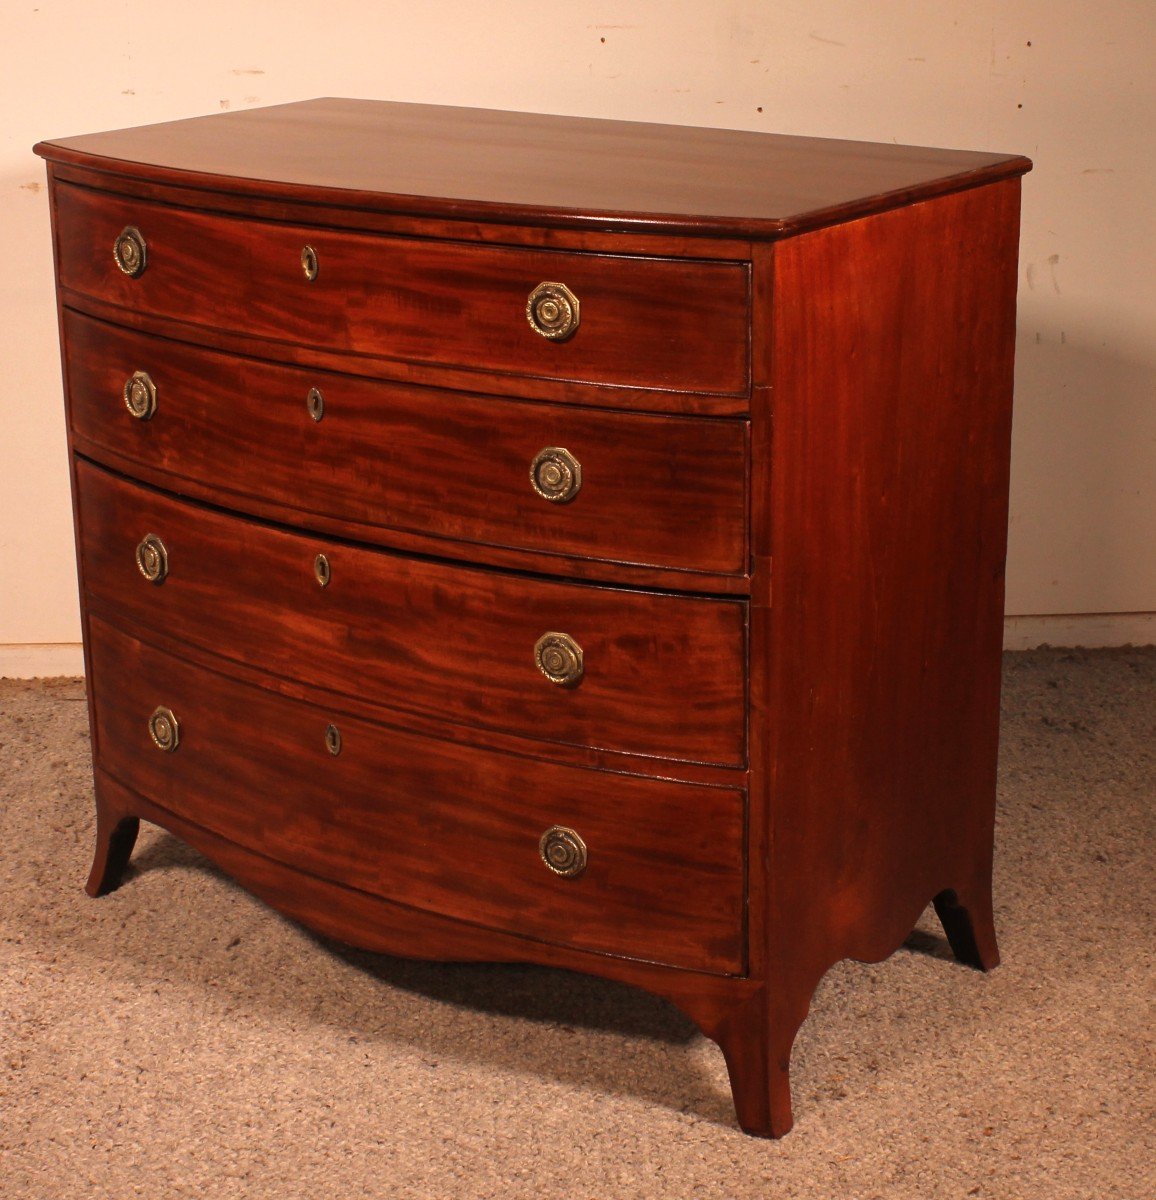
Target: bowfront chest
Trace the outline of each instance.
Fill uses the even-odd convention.
[[[543,962],[621,980],[667,996],[723,1047],[743,1128],[773,1136],[790,1128],[789,1051],[818,979],[840,958],[885,959],[933,901],[957,957],[982,968],[996,964],[991,878],[1019,201],[1020,157],[399,104],[321,100],[39,144],[49,168],[96,783],[97,843],[90,893],[118,885],[142,817],[192,843],[258,896],[314,929],[370,950],[440,959]]]

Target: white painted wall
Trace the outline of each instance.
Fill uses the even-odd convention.
[[[919,4],[894,0],[572,0],[565,4],[471,0],[205,0],[181,6],[137,0],[5,0],[0,25],[6,65],[0,79],[0,324],[6,390],[0,440],[0,674],[76,669],[78,626],[44,171],[29,149],[35,140],[323,95],[428,101],[1027,153],[1038,165],[1025,182],[1008,610],[1020,645],[1060,628],[1070,641],[1151,637],[1151,617],[1103,617],[1156,612],[1156,162],[1156,4],[1151,0],[926,0]],[[1069,614],[1099,614],[1085,627]]]

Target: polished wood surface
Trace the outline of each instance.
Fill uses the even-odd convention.
[[[581,254],[393,237],[261,222],[164,206],[63,185],[55,197],[60,226],[57,261],[61,287],[122,307],[195,325],[239,331],[254,337],[422,364],[468,367],[483,388],[488,373],[528,378],[524,390],[530,396],[537,378],[741,396],[748,389],[748,268],[736,263]],[[526,316],[527,298],[541,282],[562,282],[579,298],[581,319],[574,335],[554,342],[535,332]],[[147,267],[138,277],[127,276],[115,263],[111,248],[125,227],[139,228],[147,246]],[[319,266],[316,279],[307,279],[300,257],[305,246],[314,248]]]
[[[479,393],[611,410],[716,417],[747,417],[750,408],[749,389],[742,394],[728,395],[587,382],[577,380],[480,373],[467,366],[449,366],[414,362],[372,354],[355,355],[301,343],[277,342],[222,327],[194,326],[182,321],[116,305],[66,288],[57,289],[63,309],[85,313],[108,323],[182,342],[191,342],[235,356],[277,361],[346,375],[415,384],[473,394]]]
[[[537,943],[531,939],[399,904],[337,882],[306,873],[218,835],[130,789],[98,766],[95,771],[97,814],[97,856],[88,889],[93,896],[106,894],[120,885],[126,861],[120,856],[126,843],[130,850],[140,818],[166,829],[194,847],[271,906],[324,935],[363,948],[406,957],[448,961],[535,962],[629,983],[671,999],[712,1038],[741,999],[754,993],[756,985],[744,977],[692,971],[640,959],[597,954],[564,945]]]
[[[430,535],[430,552],[487,558],[486,547],[497,545],[560,556],[746,576],[746,422],[670,418],[513,401],[364,380],[351,376],[231,356],[133,332],[68,311],[64,314],[70,423],[77,450],[177,491],[213,500],[231,492],[236,508],[261,501],[264,515],[306,526],[343,524],[344,535],[389,544],[391,531]],[[583,484],[573,502],[546,502],[530,485],[530,465],[538,451],[551,446],[566,447],[581,463]],[[124,382],[137,370],[146,370],[158,387],[158,410],[147,422],[132,418],[123,402]],[[312,387],[323,393],[322,421],[312,420],[305,401]]]
[[[737,601],[637,592],[533,578],[398,555],[306,536],[190,504],[122,480],[83,461],[77,467],[77,508],[84,532],[83,567],[89,603],[144,629],[153,629],[276,674],[427,715],[568,744],[726,765],[745,765],[745,605]],[[572,636],[584,652],[584,674],[576,687],[559,686],[545,677],[535,664],[534,647],[539,637],[554,630]],[[136,546],[150,532],[161,539],[168,551],[169,576],[159,586],[146,580],[135,565]],[[313,574],[317,554],[327,557],[332,579],[322,588]]]
[[[326,748],[325,731],[334,716],[323,707],[286,700],[174,659],[94,618],[90,626],[102,767],[121,782],[196,824],[299,870],[417,908],[551,943],[729,974],[743,970],[743,794],[738,791],[590,772],[442,742],[346,717],[338,720],[343,743],[336,757]],[[562,878],[549,871],[539,857],[538,838],[554,824],[574,828],[588,846],[588,866],[577,878]],[[173,710],[181,725],[177,751],[166,754],[151,744],[146,721],[159,703]]]
[[[119,175],[259,196],[271,195],[385,210],[431,214],[451,220],[513,220],[519,223],[770,238],[847,219],[1025,172],[1031,164],[1021,156],[486,110],[328,98],[40,143],[36,151],[51,161],[113,171]]]
[[[281,191],[258,195],[189,186],[189,179],[173,182],[109,172],[72,161],[52,163],[51,176],[56,184],[75,184],[91,190],[148,200],[183,209],[209,208],[213,211],[273,221],[424,238],[455,238],[481,244],[509,245],[597,253],[622,253],[622,233],[609,227],[513,223],[506,219],[449,219],[428,214],[352,207],[340,203],[343,193],[320,192],[312,199],[290,199]],[[705,244],[702,238],[681,236],[660,227],[630,231],[630,251],[637,256],[700,259],[707,248],[711,260],[750,263],[751,239],[713,236]]]
[[[791,1128],[790,1049],[820,977],[839,958],[885,959],[933,902],[957,958],[985,970],[998,961],[990,895],[1003,576],[1021,158],[345,101],[321,101],[38,146],[50,164],[96,769],[97,843],[88,888],[96,896],[120,882],[141,818],[171,828],[284,913],[354,945],[420,957],[552,963],[647,987],[675,1001],[723,1048],[743,1129],[775,1137]],[[572,344],[548,345],[528,328],[522,308],[552,263],[582,297],[582,325]],[[529,488],[529,460],[545,444],[565,446],[584,463],[583,491],[571,506],[547,506]],[[586,652],[583,683],[561,690],[536,671],[532,643],[545,630],[569,631]],[[537,859],[537,837],[551,823],[590,833],[587,875],[556,880]],[[116,272],[110,242],[147,215],[151,265],[137,281]],[[120,395],[126,373],[143,368],[158,381],[158,414],[146,423],[129,418]],[[157,587],[136,571],[134,548],[145,532],[165,538],[171,575]],[[171,755],[152,746],[144,722],[158,703],[180,712],[183,744]],[[299,275],[300,240],[318,248],[322,271],[314,285]],[[327,399],[323,422],[308,419],[304,394],[318,385]],[[329,556],[333,580],[320,589],[311,572],[316,553]],[[325,723],[345,731],[339,755],[325,750]]]
[[[764,964],[766,986],[722,1037],[744,1126],[783,1133],[792,1122],[787,1070],[791,1045],[821,975],[843,957],[878,962],[900,946],[925,906],[934,900],[958,956],[985,969],[997,964],[991,889],[1014,334],[1019,183],[1015,180],[782,243],[769,261],[775,308],[765,390],[759,388],[756,423],[775,421],[767,506],[774,567],[773,600],[752,646],[752,670],[768,710],[752,716],[768,733],[752,776],[752,801],[769,831],[765,940],[751,954]]]

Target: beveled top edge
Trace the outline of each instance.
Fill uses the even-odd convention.
[[[1019,156],[731,130],[404,103],[325,98],[41,142],[34,151],[49,161],[210,192],[277,197],[358,209],[490,222],[747,238],[776,238],[1026,173],[1033,164]]]

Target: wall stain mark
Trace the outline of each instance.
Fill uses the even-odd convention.
[[[1062,294],[1057,275],[1056,269],[1060,260],[1060,254],[1054,253],[1045,260],[1048,266],[1053,290],[1057,295]],[[1035,291],[1037,263],[1029,262],[1026,266],[1025,271],[1026,281],[1030,290]]]
[[[1061,258],[1057,252],[1048,256],[1047,262],[1050,268],[1051,280],[1055,294],[1061,294],[1061,289],[1058,282],[1056,268]]]

